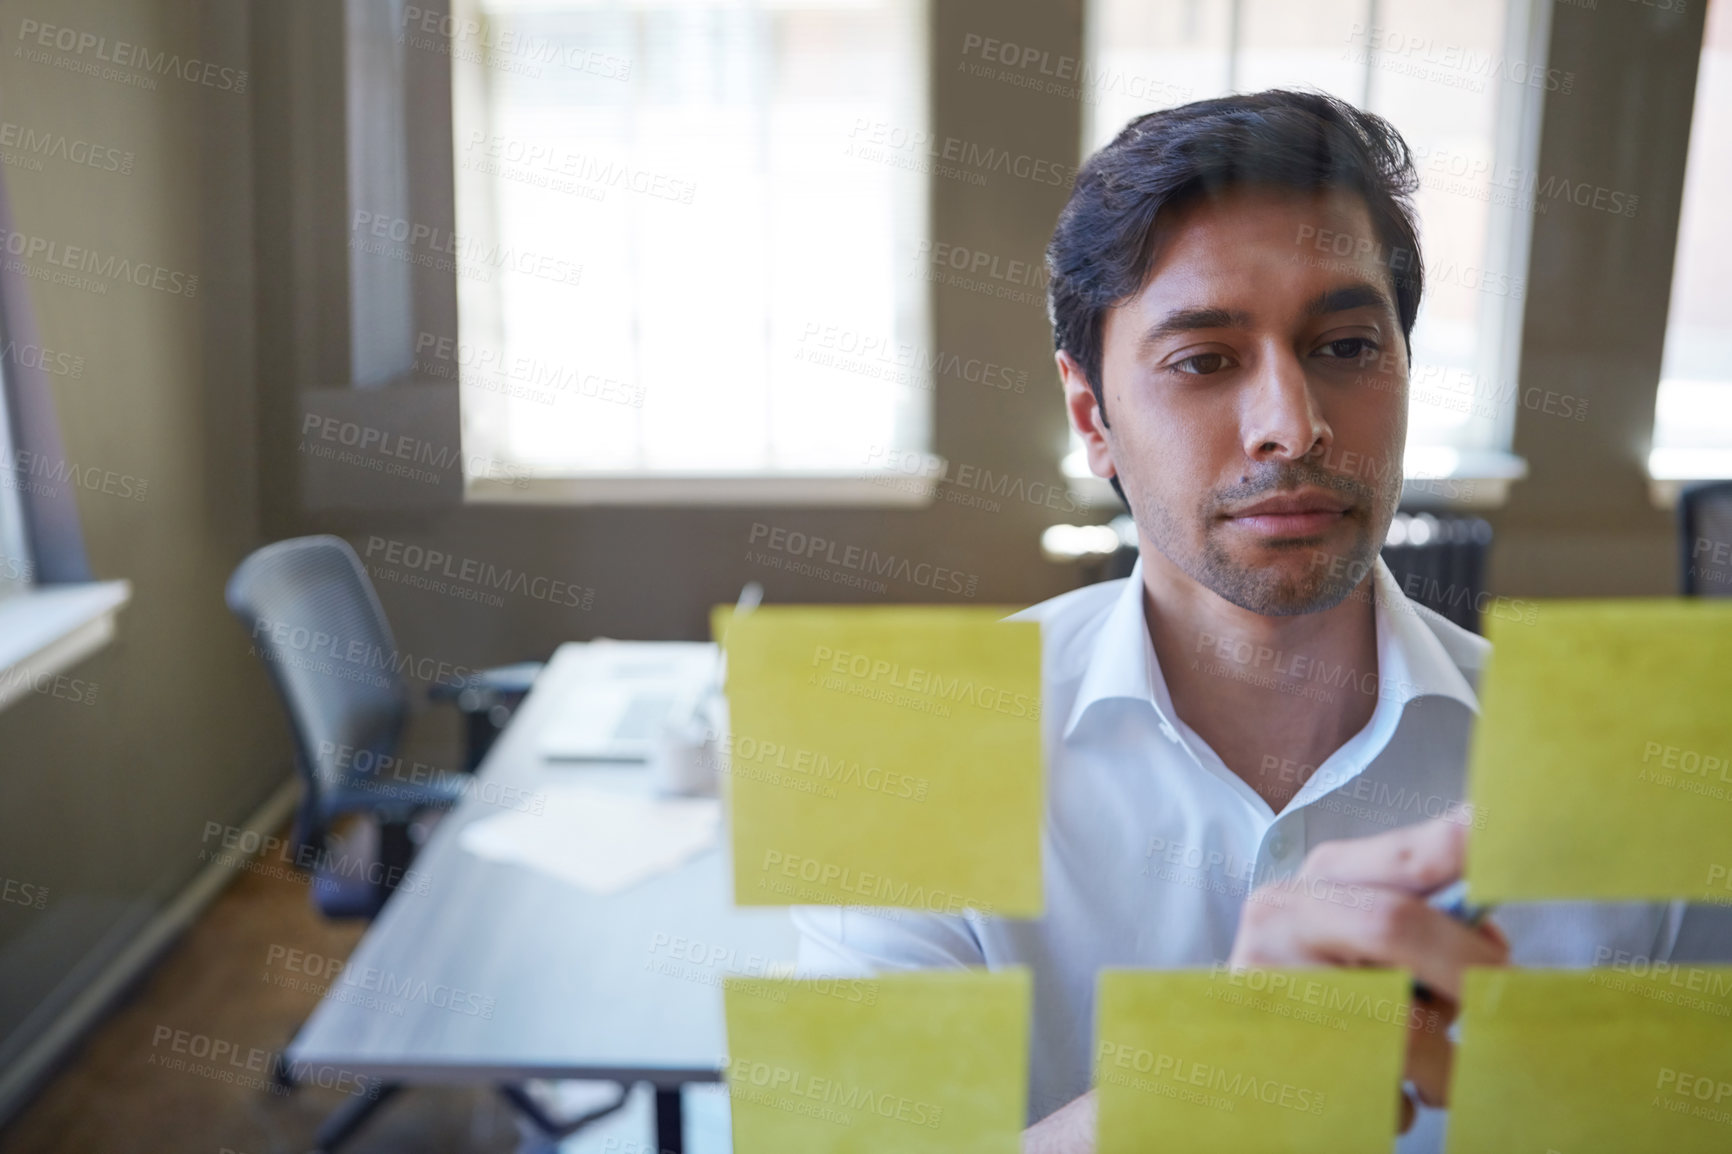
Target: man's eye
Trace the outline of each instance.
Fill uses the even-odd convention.
[[[1330,358],[1349,359],[1370,359],[1377,351],[1376,343],[1364,337],[1351,337],[1328,342],[1320,348],[1319,352]]]
[[[1208,375],[1218,372],[1226,366],[1227,358],[1223,353],[1203,353],[1184,358],[1174,363],[1172,367],[1177,371],[1189,375]]]

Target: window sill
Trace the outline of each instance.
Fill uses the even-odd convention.
[[[792,473],[768,475],[597,475],[578,477],[469,478],[465,487],[465,502],[480,504],[603,506],[824,506],[915,508],[927,506],[934,500],[935,476],[911,476],[902,472]]]
[[[53,677],[105,646],[115,636],[115,619],[119,609],[131,599],[131,584],[124,580],[33,588],[0,600],[0,710],[32,691],[43,677]]]
[[[1400,506],[1404,511],[1467,512],[1500,508],[1508,503],[1510,484],[1527,477],[1528,467],[1525,459],[1510,452],[1498,450],[1459,450],[1442,447],[1411,450],[1404,464],[1405,478]]]
[[[1668,510],[1675,508],[1679,493],[1688,486],[1706,481],[1732,479],[1732,449],[1714,448],[1669,449],[1657,447],[1650,451],[1648,466],[1650,498],[1655,507]]]
[[[1401,502],[1402,509],[1442,511],[1462,511],[1497,508],[1507,503],[1510,484],[1527,476],[1527,461],[1509,452],[1436,448],[1416,451],[1404,463],[1405,480]],[[1071,498],[1092,507],[1116,508],[1119,504],[1109,482],[1090,473],[1080,452],[1065,457],[1063,468]]]

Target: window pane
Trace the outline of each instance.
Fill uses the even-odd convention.
[[[556,46],[567,66],[504,67],[493,53],[458,86],[459,223],[512,253],[534,253],[489,279],[459,277],[464,339],[478,351],[497,345],[504,364],[542,367],[544,377],[580,384],[513,396],[466,370],[465,431],[484,455],[539,474],[640,473],[753,474],[788,470],[857,471],[872,448],[926,449],[929,394],[922,379],[873,377],[811,357],[828,329],[874,335],[889,348],[922,343],[925,289],[896,262],[924,236],[924,178],[915,170],[851,148],[874,124],[914,133],[926,125],[922,19],[913,0],[797,0],[761,5],[669,1],[626,5],[485,0],[489,44]],[[582,265],[574,286],[546,272]]]
[[[1413,148],[1422,186],[1416,198],[1427,271],[1426,293],[1413,336],[1409,461],[1439,460],[1437,451],[1507,449],[1512,430],[1521,301],[1534,196],[1532,107],[1544,87],[1520,83],[1544,63],[1529,60],[1530,0],[1377,0],[1145,0],[1090,0],[1090,61],[1104,70],[1146,71],[1187,87],[1186,93],[1153,105],[1118,95],[1091,103],[1085,141],[1087,152],[1103,146],[1135,115],[1194,99],[1280,87],[1321,89],[1388,118]]]
[[[1227,92],[1231,25],[1231,0],[1093,0],[1089,8],[1086,32],[1089,76],[1094,80],[1085,103],[1084,155],[1107,144],[1130,119],[1146,113]]]
[[[1732,271],[1732,219],[1718,194],[1732,184],[1732,4],[1718,3],[1709,5],[1692,122],[1650,469],[1656,477],[1675,479],[1732,478]]]
[[[1357,104],[1363,104],[1366,66],[1361,60],[1367,5],[1364,0],[1242,0],[1238,59],[1234,71],[1236,92],[1253,92],[1271,88],[1317,88]]]
[[[1499,118],[1522,90],[1498,74],[1500,62],[1518,54],[1505,52],[1505,0],[1462,0],[1444,7],[1424,0],[1385,0],[1379,6],[1380,28],[1357,39],[1369,52],[1370,107],[1396,125],[1414,150],[1422,181],[1418,198],[1427,276],[1421,316],[1414,333],[1414,367],[1410,380],[1409,442],[1415,445],[1446,445],[1460,449],[1508,448],[1512,359],[1501,356],[1519,340],[1519,307],[1510,308],[1525,290],[1525,228],[1517,245],[1516,204],[1532,204],[1525,158],[1499,146]]]

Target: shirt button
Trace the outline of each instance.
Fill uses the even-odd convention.
[[[1286,856],[1289,845],[1287,839],[1283,836],[1278,835],[1271,840],[1269,847],[1272,855],[1278,858]]]

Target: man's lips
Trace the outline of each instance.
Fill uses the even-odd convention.
[[[1230,524],[1261,537],[1280,538],[1313,536],[1326,531],[1342,521],[1352,507],[1352,503],[1338,495],[1314,490],[1273,496],[1226,514],[1225,518]]]

